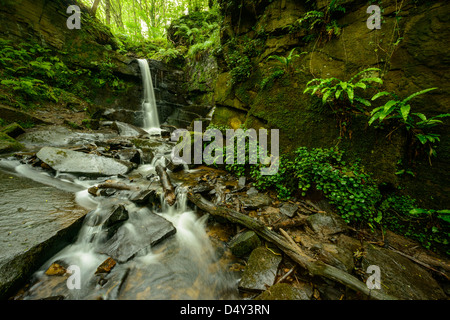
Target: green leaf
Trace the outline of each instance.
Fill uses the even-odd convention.
[[[402,102],[405,103],[410,100],[417,96],[428,92],[439,88],[435,87],[434,88],[430,88],[422,90],[418,92],[412,94],[403,100]]]
[[[362,98],[356,97],[354,99],[364,105],[368,107],[372,106],[371,105],[371,103],[367,100]]]
[[[382,96],[387,95],[392,95],[392,93],[384,91],[382,92],[380,92],[374,95],[371,100],[373,101],[373,100],[377,99]]]
[[[415,115],[419,117],[422,121],[426,121],[427,119],[427,117],[422,113],[413,113],[413,115]]]
[[[383,83],[382,79],[375,77],[371,78],[364,78],[359,81],[363,82],[361,81],[372,82],[376,82],[382,84],[383,84]]]
[[[427,136],[423,134],[417,134],[416,137],[422,144],[426,144],[428,140]]]
[[[411,108],[410,105],[404,105],[400,108],[400,112],[402,116],[404,121],[406,122],[408,118],[409,114]]]

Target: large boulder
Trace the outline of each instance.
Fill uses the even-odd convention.
[[[279,265],[282,259],[281,255],[276,255],[268,249],[264,247],[258,247],[251,252],[248,262],[239,284],[239,289],[246,291],[263,291],[274,284],[278,268]]]
[[[171,222],[160,216],[154,213],[148,213],[148,216],[137,225],[135,224],[125,224],[120,227],[114,235],[99,248],[99,252],[106,254],[118,262],[122,263],[127,261],[140,252],[145,253],[145,250],[159,243],[170,236],[176,233],[176,229]]]
[[[42,161],[47,164],[53,169],[62,173],[73,173],[94,176],[109,176],[123,174],[121,175],[128,173],[134,166],[129,162],[99,156],[65,149],[50,147],[44,147],[37,153],[37,157]]]
[[[374,265],[380,267],[380,277],[381,291],[389,295],[405,300],[437,300],[448,299],[443,290],[429,272],[425,270],[419,265],[405,257],[387,249],[375,246],[370,244],[365,244],[365,254],[362,259],[362,267],[365,271],[369,266]]]

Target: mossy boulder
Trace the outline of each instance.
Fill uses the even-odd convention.
[[[8,153],[22,150],[24,147],[23,145],[11,137],[7,134],[3,132],[0,132],[0,153]]]
[[[24,133],[25,133],[25,131],[20,125],[16,123],[13,123],[6,126],[2,129],[1,130],[2,133],[6,133],[9,136],[13,138],[17,138],[20,135]]]
[[[236,235],[236,236],[232,238],[228,244],[228,246],[234,255],[240,257],[244,256],[249,253],[253,250],[261,245],[261,241],[257,235],[254,231],[246,231]]]
[[[273,285],[276,277],[278,267],[282,259],[281,255],[277,255],[265,247],[258,247],[251,252],[248,263],[240,281],[239,286],[240,289],[246,291],[263,291],[267,289],[267,286]]]
[[[269,289],[265,291],[255,298],[255,300],[310,300],[312,295],[312,288],[307,285],[301,287],[297,287],[290,284],[284,283],[277,283],[269,288]]]

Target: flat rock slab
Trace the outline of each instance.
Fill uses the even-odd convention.
[[[280,212],[291,218],[294,217],[295,214],[299,207],[298,205],[288,203],[284,203],[280,208]]]
[[[25,280],[47,260],[72,241],[80,229],[87,210],[76,205],[73,200],[73,194],[65,191],[4,172],[0,170],[0,191],[2,195],[0,199],[0,299],[6,298]]]
[[[365,251],[366,253],[362,259],[362,266],[365,271],[370,265],[374,265],[380,267],[380,275],[381,291],[387,294],[403,300],[446,300],[447,297],[443,290],[429,272],[424,269],[414,262],[390,250],[369,244],[365,244]]]
[[[248,210],[255,210],[259,208],[262,208],[271,204],[272,200],[268,195],[260,193],[248,195],[243,195],[238,199],[241,201],[242,207]]]
[[[323,212],[317,213],[312,215],[308,217],[307,221],[312,230],[316,233],[326,236],[346,231],[348,227],[344,220],[339,216],[331,212]]]
[[[172,235],[176,233],[176,229],[171,222],[160,216],[154,213],[148,213],[149,216],[145,217],[139,224],[134,224],[126,223],[120,227],[117,231],[100,249],[100,253],[106,254],[118,262],[122,263],[128,261],[141,251],[145,251],[146,249],[155,245]]]
[[[246,291],[263,291],[274,284],[278,267],[282,259],[281,255],[276,255],[264,247],[258,247],[251,252],[248,262],[239,284],[239,289]]]
[[[69,173],[84,174],[94,176],[110,176],[122,174],[123,175],[129,172],[133,167],[131,163],[110,158],[64,149],[52,147],[44,147],[37,153],[37,157],[42,161],[47,164],[53,169],[62,173]]]

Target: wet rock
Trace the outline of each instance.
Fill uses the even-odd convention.
[[[103,224],[103,228],[110,228],[118,224],[121,224],[127,220],[128,220],[129,216],[128,212],[124,206],[122,205],[116,205],[114,206],[113,206],[110,214],[106,219]]]
[[[111,227],[122,223],[128,220],[129,216],[125,206],[120,204],[118,205],[102,206],[91,212],[87,215],[85,223],[89,226],[99,226],[103,224],[103,228],[106,229]]]
[[[174,164],[172,160],[166,157],[165,158],[165,162],[166,168],[173,172],[177,172],[182,170],[184,169],[184,165],[180,163],[181,164]]]
[[[96,274],[104,273],[108,273],[115,267],[116,263],[117,262],[113,259],[109,257],[98,267],[95,273]]]
[[[272,199],[267,195],[259,193],[255,194],[249,195],[244,195],[239,198],[240,202],[241,200],[242,207],[248,210],[255,210],[259,208],[262,208],[271,204],[272,203]]]
[[[248,197],[249,196],[252,196],[257,194],[259,193],[257,189],[255,187],[251,187],[247,192]]]
[[[310,300],[312,295],[312,287],[306,284],[300,287],[296,287],[292,285],[285,283],[279,283],[272,286],[268,289],[255,298],[255,300]]]
[[[73,241],[80,229],[87,211],[73,204],[73,194],[54,187],[35,182],[30,183],[29,179],[17,176],[13,177],[0,171],[0,189],[2,194],[0,204],[0,241],[2,245],[0,252],[0,299],[7,299],[37,270],[48,260],[65,246]]]
[[[331,212],[320,212],[309,216],[307,220],[308,224],[313,231],[324,236],[328,236],[334,234],[346,231],[348,228],[345,222],[342,218],[335,214]]]
[[[140,205],[145,205],[151,202],[159,201],[159,197],[156,192],[156,190],[151,189],[149,190],[140,190],[135,192],[130,196],[129,200],[136,203]]]
[[[12,138],[8,135],[6,133],[0,132],[0,153],[4,153],[18,151],[24,148],[24,146],[20,143]]]
[[[110,197],[115,194],[117,193],[117,189],[109,188],[101,188],[99,192],[100,196],[109,197]]]
[[[234,255],[240,257],[244,256],[249,253],[253,250],[261,245],[261,241],[257,235],[254,231],[247,231],[236,234],[236,236],[232,238],[228,244],[228,246]]]
[[[128,224],[121,226],[113,236],[100,248],[100,252],[108,255],[118,262],[122,263],[127,261],[141,251],[145,251],[147,248],[155,245],[177,232],[172,223],[157,214],[150,213],[138,226],[132,226]]]
[[[88,189],[88,193],[95,197],[99,195],[98,194],[99,188],[97,186],[93,186],[89,188]]]
[[[278,267],[282,259],[281,255],[276,255],[264,247],[258,247],[251,252],[248,262],[239,284],[239,289],[246,291],[262,291],[273,285],[276,277]]]
[[[115,158],[118,159],[128,161],[139,165],[142,161],[141,157],[141,153],[139,150],[135,149],[121,149],[123,150],[118,150],[116,154],[115,153]]]
[[[64,275],[67,271],[65,267],[56,262],[54,262],[45,272],[46,275],[53,276],[60,276]]]
[[[24,133],[25,133],[25,131],[20,125],[16,123],[13,123],[1,129],[1,133],[2,132],[6,134],[12,138],[16,138],[20,135]]]
[[[280,208],[280,212],[291,218],[294,217],[295,214],[298,208],[298,205],[288,203],[284,203]]]
[[[362,259],[362,267],[364,271],[371,265],[379,266],[381,274],[380,280],[381,284],[381,291],[400,299],[409,300],[433,300],[448,299],[443,290],[432,276],[425,270],[417,264],[410,260],[390,250],[369,244],[365,244],[365,254]]]
[[[42,161],[47,164],[53,169],[60,172],[82,174],[92,176],[108,176],[128,173],[133,167],[132,163],[124,161],[99,156],[91,154],[87,154],[80,152],[73,151],[65,149],[50,147],[44,147],[37,153],[37,157]]]
[[[241,188],[245,187],[246,181],[246,177],[244,176],[240,176],[242,177],[239,177],[238,183],[238,187]]]
[[[117,131],[118,132],[120,136],[127,137],[136,136],[147,135],[148,133],[144,130],[131,124],[123,122],[118,121],[114,121],[111,126],[112,129]]]
[[[345,247],[339,247],[336,245],[328,243],[318,243],[313,245],[311,249],[316,251],[317,257],[324,262],[328,264],[350,273],[354,268],[353,252],[344,248]]]

